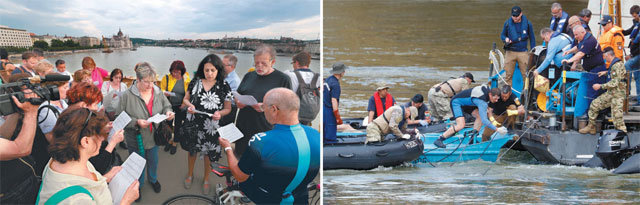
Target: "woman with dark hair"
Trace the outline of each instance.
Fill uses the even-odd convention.
[[[97,112],[99,108],[99,104],[103,98],[102,94],[96,86],[86,82],[82,82],[73,86],[67,93],[67,97],[69,105],[69,109],[74,108],[86,108],[91,110]],[[114,153],[116,145],[125,139],[122,137],[111,137],[111,139],[107,142],[102,143],[100,151],[98,155],[91,158],[90,161],[96,169],[99,172],[103,174],[110,170],[114,164],[118,163],[117,153]]]
[[[186,133],[194,133],[182,137],[181,145],[183,149],[189,152],[188,157],[188,175],[184,181],[185,189],[190,189],[193,179],[193,170],[196,158],[196,153],[209,156],[204,158],[204,172],[203,193],[208,194],[210,186],[208,181],[210,165],[211,161],[218,161],[221,155],[221,148],[218,141],[219,134],[217,130],[219,127],[218,123],[222,116],[226,115],[230,112],[232,96],[230,86],[224,81],[225,75],[224,67],[220,58],[214,54],[210,54],[203,59],[200,63],[194,79],[189,85],[182,104],[188,107],[188,112],[184,124],[184,129],[191,129]],[[195,112],[196,110],[211,114],[212,115],[199,114]]]
[[[164,95],[168,98],[171,103],[173,112],[175,112],[174,137],[164,149],[165,151],[169,151],[172,155],[176,153],[176,142],[180,142],[181,138],[179,134],[179,130],[182,126],[186,113],[182,108],[182,100],[183,100],[189,84],[191,80],[183,62],[179,60],[175,60],[171,65],[169,70],[170,74],[164,76],[160,83],[160,88],[164,91]]]
[[[91,77],[92,81],[97,87],[101,88],[103,83],[103,78],[109,76],[109,73],[105,70],[99,67],[97,67],[95,61],[90,57],[88,56],[83,58],[82,63],[82,68],[91,72]]]
[[[101,90],[104,100],[103,105],[104,103],[105,110],[110,120],[115,120],[115,111],[119,103],[119,96],[127,89],[127,85],[122,82],[123,77],[122,70],[115,68],[110,75],[110,81],[107,83],[103,83]]]
[[[52,157],[47,164],[43,174],[41,187],[36,204],[112,204],[113,202],[110,191],[107,184],[122,168],[116,167],[104,175],[96,171],[89,158],[98,155],[102,143],[107,137],[108,133],[111,128],[107,125],[109,121],[103,113],[97,113],[85,108],[76,108],[64,111],[60,116],[59,120],[53,129],[53,142],[48,149]],[[126,191],[120,204],[131,204],[138,196],[138,182],[133,182]],[[119,131],[113,136],[118,135],[122,138],[123,132]],[[64,197],[52,197],[55,195]]]

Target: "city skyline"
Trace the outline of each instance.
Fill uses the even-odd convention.
[[[0,25],[26,30],[37,35],[76,36],[109,37],[114,34],[120,29],[127,35],[133,38],[146,38],[159,40],[166,39],[219,39],[225,36],[267,39],[274,39],[284,36],[304,40],[312,40],[319,39],[321,30],[320,1],[280,1],[276,2],[244,1],[240,2],[222,1],[208,2],[204,3],[190,0],[167,1],[159,2],[146,0],[133,2],[118,0],[106,4],[95,1],[83,1],[77,0],[60,2],[38,1],[18,1],[10,0],[2,3],[7,6],[0,9]]]

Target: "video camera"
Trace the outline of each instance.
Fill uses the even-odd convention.
[[[15,104],[10,96],[14,96],[21,102],[27,101],[34,105],[39,105],[46,101],[55,101],[60,99],[59,91],[57,86],[51,85],[44,87],[40,86],[40,83],[56,81],[69,81],[70,77],[65,75],[52,74],[54,75],[38,76],[21,79],[20,81],[6,84],[0,85],[0,115],[5,116],[16,112],[20,109]],[[29,89],[40,98],[25,98],[25,94],[22,90]]]

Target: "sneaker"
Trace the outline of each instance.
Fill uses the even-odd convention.
[[[437,139],[434,143],[435,146],[439,148],[446,148],[446,145],[443,143],[444,139],[442,136],[441,137]]]
[[[160,185],[159,181],[155,181],[157,182],[152,184],[152,185],[154,192],[159,193],[160,193],[161,189],[161,185]]]
[[[184,181],[184,185],[185,189],[190,189],[192,184],[192,180],[193,178],[194,177],[191,176],[187,177]]]
[[[205,195],[209,195],[210,188],[210,184],[209,181],[205,181],[203,184],[203,194]]]

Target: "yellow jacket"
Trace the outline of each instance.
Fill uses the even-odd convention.
[[[173,75],[167,74],[162,79],[160,83],[160,88],[164,91],[171,91],[177,81],[177,79],[172,76]],[[185,93],[187,92],[188,84],[189,84],[191,80],[188,72],[184,72],[186,73],[183,75],[184,82],[184,85]],[[165,78],[168,78],[168,85],[167,83],[167,79]]]
[[[614,51],[616,57],[620,59],[624,59],[623,55],[624,45],[624,37],[623,32],[622,34],[623,29],[617,26],[613,26],[611,29],[599,37],[598,41],[602,50],[603,50],[607,47],[612,47]]]

